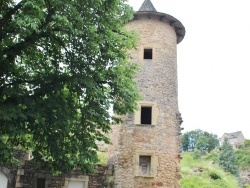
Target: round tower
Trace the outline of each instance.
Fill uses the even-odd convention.
[[[134,30],[139,34],[140,39],[136,50],[130,52],[132,58],[134,62],[139,64],[141,68],[137,75],[137,81],[143,100],[138,102],[138,111],[131,115],[126,116],[124,125],[114,126],[111,137],[113,145],[109,152],[110,159],[110,163],[114,165],[114,181],[117,188],[149,188],[158,187],[175,188],[179,187],[180,172],[179,168],[180,158],[180,125],[182,121],[178,109],[177,61],[177,45],[184,38],[185,32],[185,28],[176,18],[164,13],[157,12],[150,0],[145,0],[138,12],[136,12],[133,20],[127,24],[127,28]]]

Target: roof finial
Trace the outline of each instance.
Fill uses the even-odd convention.
[[[146,12],[157,12],[157,11],[150,0],[145,0],[139,10],[139,11]]]

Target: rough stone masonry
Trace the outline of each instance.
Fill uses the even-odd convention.
[[[143,97],[142,101],[138,101],[138,111],[133,114],[124,117],[124,124],[114,126],[110,135],[112,144],[109,149],[109,165],[114,166],[114,179],[115,187],[120,188],[153,188],[157,187],[168,188],[179,188],[180,171],[179,167],[180,159],[180,125],[182,121],[178,108],[177,61],[177,45],[184,37],[185,33],[185,29],[181,22],[169,15],[157,12],[152,4],[150,0],[145,0],[139,11],[135,13],[134,20],[128,23],[126,27],[129,29],[134,30],[139,34],[140,38],[137,49],[130,52],[133,62],[140,65],[141,69],[137,75],[137,82]]]

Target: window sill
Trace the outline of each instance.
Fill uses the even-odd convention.
[[[135,177],[141,178],[139,177],[144,178],[155,178],[155,176],[153,175],[135,175]]]
[[[155,127],[157,125],[147,124],[134,124],[135,126],[148,127]]]

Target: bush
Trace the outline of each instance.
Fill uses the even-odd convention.
[[[244,186],[246,187],[244,188],[250,188],[250,184],[248,184]]]
[[[250,169],[250,150],[239,150],[235,152],[237,160],[237,165],[238,165],[240,169],[246,170]]]
[[[210,152],[212,153],[208,153],[205,157],[205,160],[217,162],[219,154],[216,152]]]
[[[227,139],[226,138],[221,148],[221,150],[218,161],[220,166],[227,172],[229,172],[233,174],[234,175],[238,175],[238,169],[236,165],[236,159],[234,151],[232,147],[229,143]]]
[[[202,150],[195,149],[193,153],[193,158],[195,159],[199,159],[203,156],[206,155],[206,151]]]
[[[250,148],[250,140],[245,140],[244,144],[245,148]]]
[[[214,180],[221,179],[221,177],[217,174],[213,172],[208,175]]]

